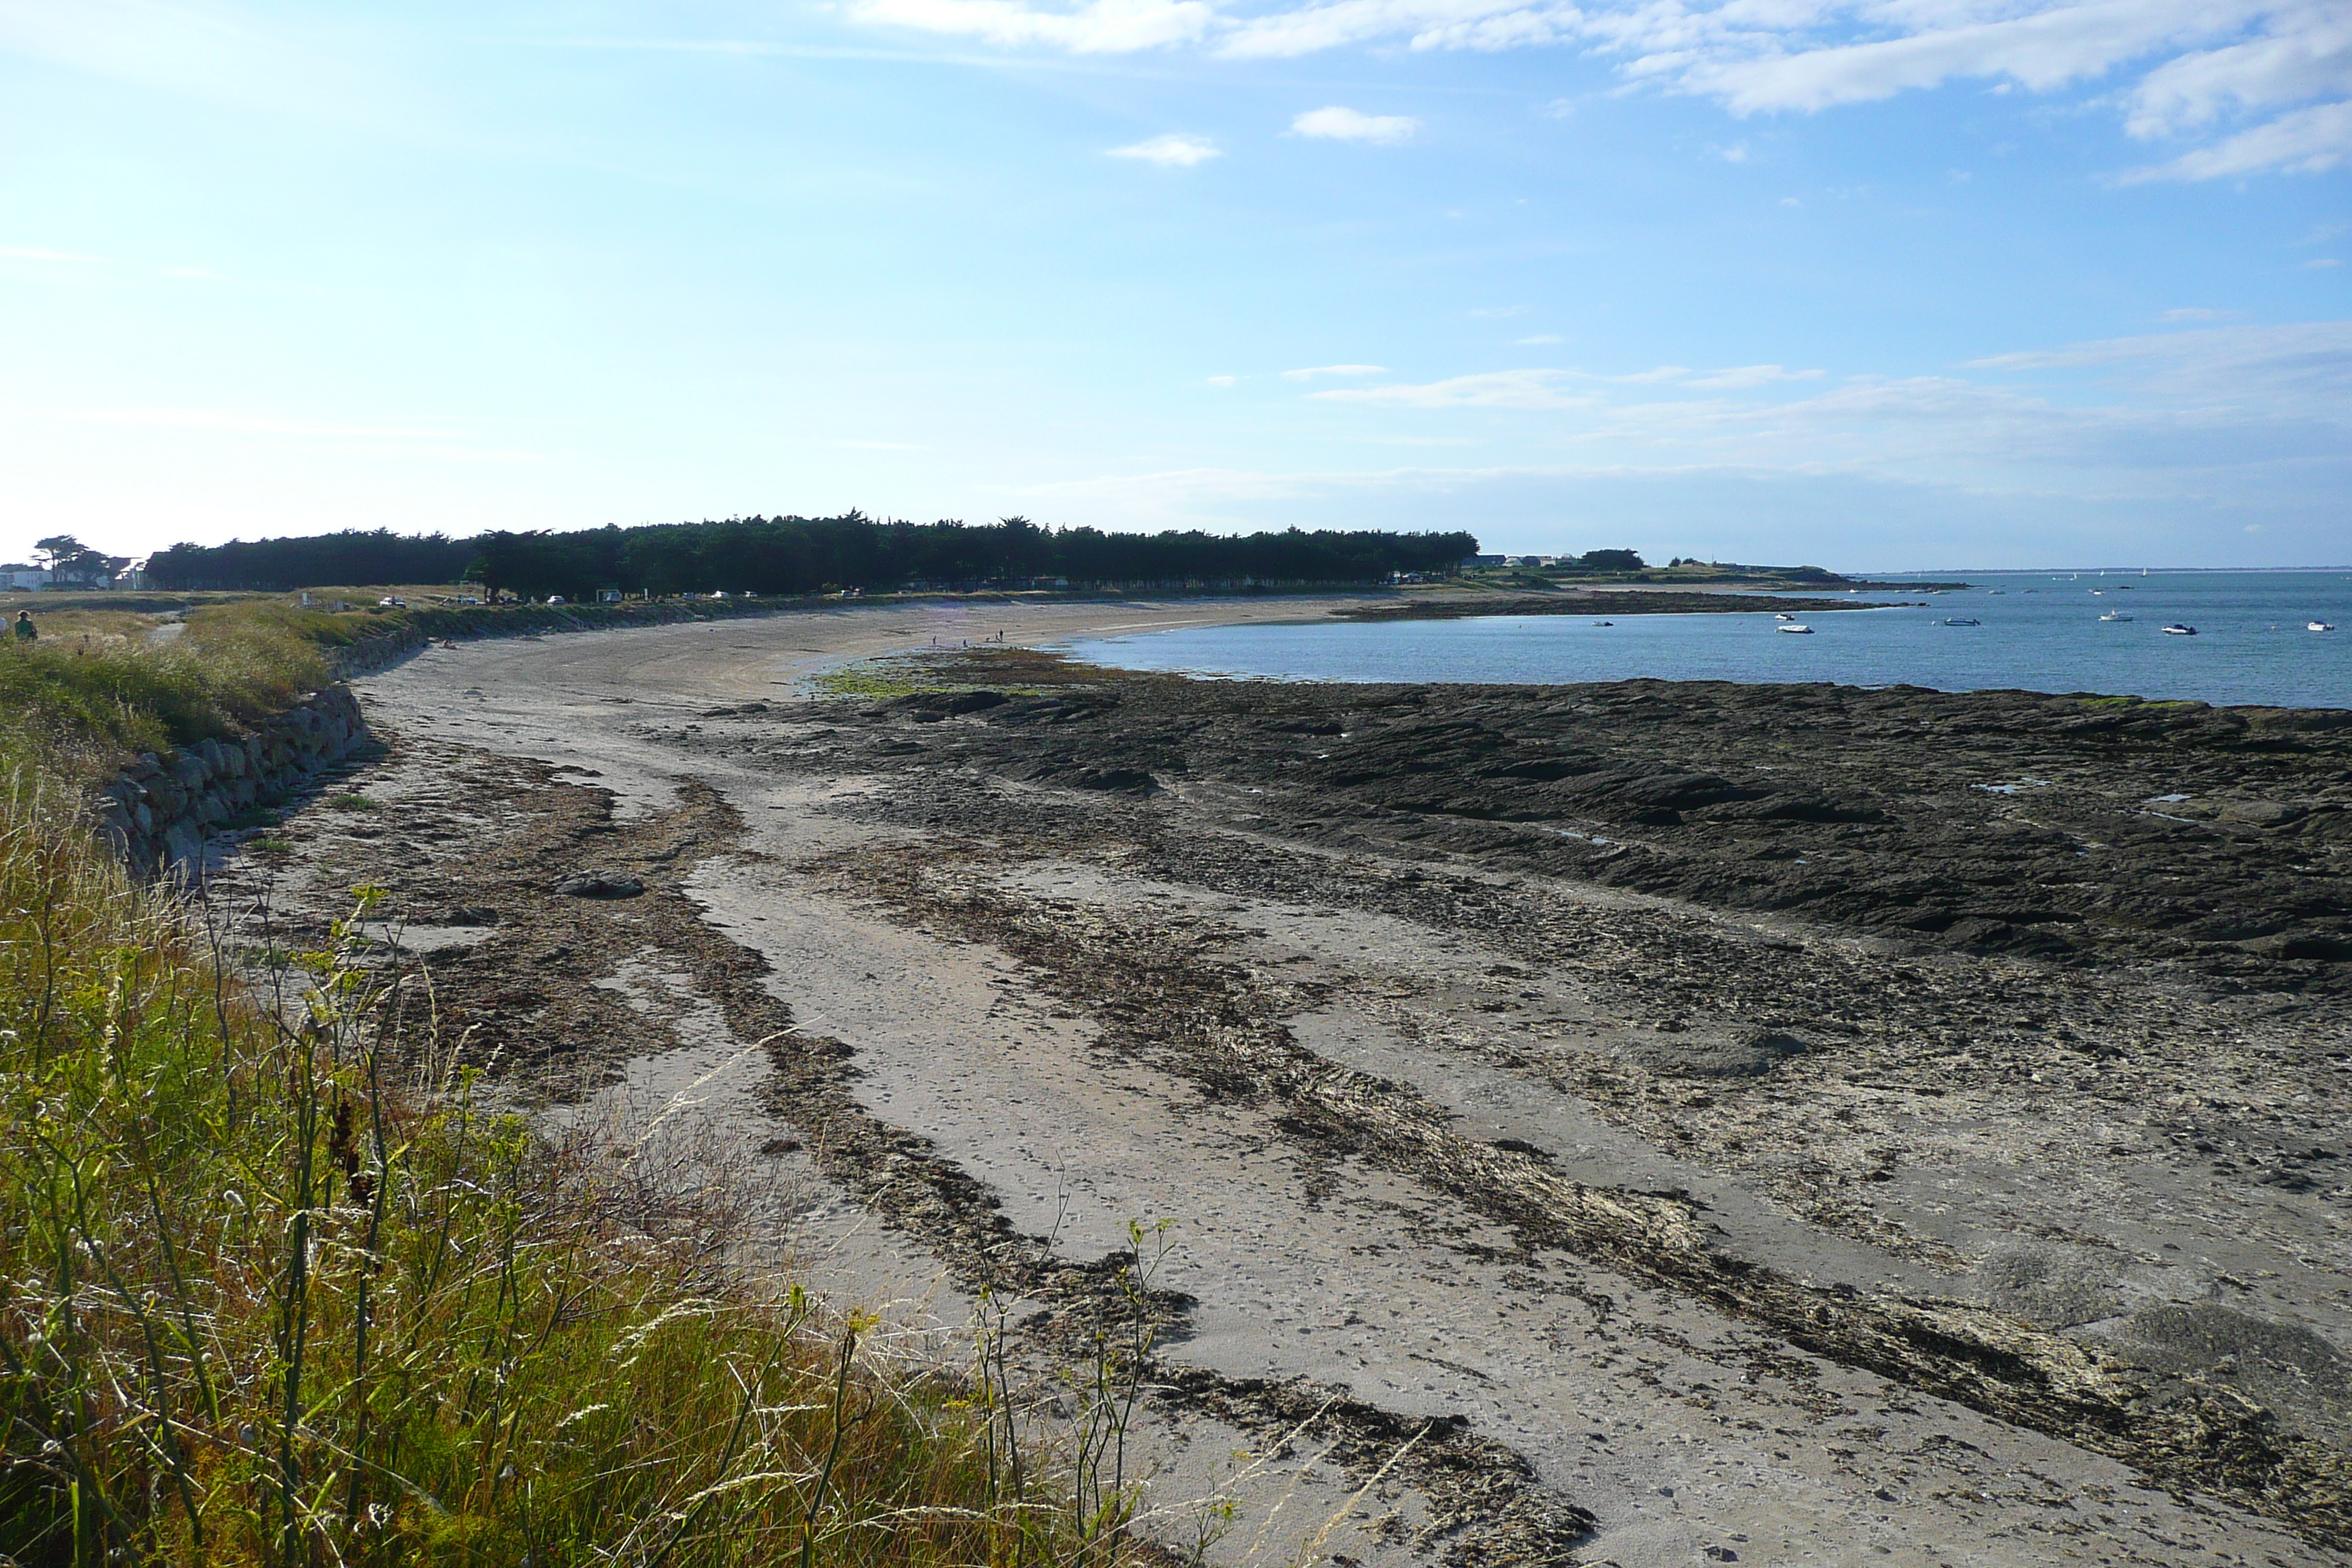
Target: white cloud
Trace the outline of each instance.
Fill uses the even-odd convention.
[[[2155,496],[2185,482],[2165,475],[2235,473],[2236,479],[2198,480],[2235,506],[2286,472],[2352,469],[2352,321],[2265,326],[2209,327],[1987,356],[1949,375],[1860,376],[1791,396],[1824,373],[1765,364],[1701,372],[1671,365],[1623,375],[1556,367],[1469,374],[1421,384],[1325,389],[1308,395],[1318,401],[1381,410],[1401,418],[1367,430],[1370,436],[1479,433],[1482,415],[1538,416],[1544,437],[1558,449],[1645,456],[1654,460],[1754,463],[1784,469],[1827,463],[1895,478],[1939,475],[1952,482],[2012,483],[2027,473],[2062,488],[2096,481]]]
[[[1524,346],[1559,344],[1565,340],[1560,336],[1556,334],[1538,334],[1513,340],[1516,346]]]
[[[1292,370],[1280,373],[1286,379],[1307,381],[1319,375],[1352,377],[1385,374],[1386,367],[1370,364],[1339,364]]]
[[[1378,145],[1394,145],[1412,139],[1423,122],[1413,117],[1396,115],[1367,115],[1350,108],[1332,106],[1297,114],[1291,124],[1293,133],[1312,138],[1366,142]]]
[[[2352,162],[2352,100],[2307,107],[2235,134],[2213,145],[2193,151],[2160,166],[2131,171],[2122,177],[2125,184],[2158,179],[2200,180],[2270,172],[2315,174]]]
[[[1746,163],[1751,154],[1748,142],[1743,141],[1717,150],[1717,155],[1727,162],[1737,164]]]
[[[1236,24],[1221,47],[1222,53],[1246,58],[1296,57],[1353,44],[1402,37],[1416,50],[1448,48],[1496,50],[1571,40],[1580,14],[1571,4],[1530,4],[1526,0],[1331,0],[1259,16]]]
[[[854,21],[975,37],[1002,46],[1047,45],[1079,54],[1131,52],[1198,40],[1209,31],[1216,15],[1206,0],[1095,0],[1069,11],[1040,10],[1016,0],[853,0],[845,12]]]
[[[2201,143],[2121,178],[2204,180],[2266,173],[2314,173],[2352,163],[2352,9],[2338,0],[1299,0],[1239,17],[1205,0],[1093,0],[1065,9],[1018,0],[848,0],[852,19],[980,38],[996,44],[1102,54],[1197,44],[1230,57],[1275,58],[1400,41],[1416,50],[1575,47],[1614,58],[1626,84],[1715,98],[1734,113],[1815,112],[1965,81],[2044,94],[2094,84],[2137,139],[2198,138]],[[1333,129],[1299,132],[1372,141],[1402,141],[1415,128],[1409,118],[1325,110]],[[1565,115],[1573,104],[1563,98],[1541,111]],[[1738,162],[1748,145],[1735,142],[1720,154]]]
[[[1214,375],[1205,378],[1206,384],[1218,387],[1230,387],[1236,384],[1238,377],[1229,374]]]
[[[1789,371],[1777,363],[1729,368],[1693,376],[1685,384],[1697,388],[1738,390],[1781,383],[1819,379],[1825,374],[1820,369]]]
[[[1146,161],[1163,167],[1191,167],[1221,155],[1220,150],[1209,139],[1169,132],[1138,143],[1108,150],[1108,155]]]
[[[2284,7],[2280,17],[2261,35],[2226,47],[2183,55],[2153,69],[2132,93],[2128,130],[2146,139],[2203,126],[2229,111],[2265,109],[2342,93],[2352,67],[2352,14],[2336,6]]]
[[[1678,365],[1663,365],[1639,373],[1600,378],[1629,384],[1671,384],[1712,390],[1738,390],[1780,383],[1820,379],[1825,373],[1818,369],[1790,371],[1778,364],[1758,364],[1702,372]]]
[[[1310,394],[1315,399],[1425,409],[1481,407],[1528,410],[1560,410],[1591,407],[1599,400],[1591,395],[1568,393],[1560,387],[1570,373],[1555,370],[1538,369],[1463,375],[1428,384],[1362,388],[1334,389]]]
[[[2095,341],[2053,349],[2008,353],[1968,362],[1966,368],[2000,372],[2111,370],[2137,375],[2140,386],[2200,405],[2267,405],[2277,411],[2321,414],[2343,421],[2343,408],[2352,408],[2352,320],[2272,325],[2235,325]]]
[[[2164,310],[2158,319],[2161,321],[2170,323],[2200,322],[2223,321],[2242,316],[2244,312],[2200,307],[2185,307]]]
[[[2320,269],[2336,268],[2344,265],[2340,259],[2332,258],[2317,258],[2306,261],[2302,265],[2308,269]]]
[[[1729,4],[1670,20],[1648,9],[1611,13],[1603,26],[1619,49],[1637,53],[1632,74],[1666,77],[1684,89],[1720,98],[1736,113],[1791,110],[1804,111],[1881,100],[1958,79],[2003,78],[2043,92],[2103,74],[2116,64],[2197,39],[2227,36],[2261,0],[2086,0],[2083,3],[2027,3],[1993,20],[1979,16],[1997,8],[1963,0],[1918,0],[1912,4],[1843,3],[1751,9]],[[1822,36],[1841,31],[1880,35],[1854,39]]]

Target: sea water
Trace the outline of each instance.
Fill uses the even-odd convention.
[[[1076,657],[1109,666],[1223,676],[1349,681],[1555,683],[1642,678],[1918,686],[1948,690],[2013,689],[2282,706],[2352,708],[2352,570],[2294,572],[1998,573],[1969,574],[1968,588],[1940,594],[1867,593],[1837,595],[1868,607],[1801,616],[1811,635],[1781,634],[1771,613],[1503,616],[1447,620],[1264,624],[1202,627],[1070,644]],[[2195,637],[2165,634],[2168,623],[2194,626]],[[2312,620],[2335,624],[2333,633],[2307,631]]]

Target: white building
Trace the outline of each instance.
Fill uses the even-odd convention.
[[[50,574],[47,570],[24,563],[0,564],[0,591],[24,592],[43,590],[50,585]]]

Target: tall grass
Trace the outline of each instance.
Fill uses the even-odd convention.
[[[298,961],[284,996],[244,994],[183,909],[132,887],[90,844],[67,794],[20,768],[0,795],[0,1555],[25,1565],[409,1563],[520,1564],[1106,1564],[1129,1557],[1126,1482],[1101,1483],[1105,1427],[1091,1411],[1081,1424],[1097,1450],[1091,1484],[1022,1448],[1000,1347],[970,1376],[919,1372],[876,1358],[869,1321],[826,1314],[799,1289],[764,1294],[732,1276],[696,1227],[648,1235],[596,1167],[477,1102],[474,1075],[431,1050],[393,1058],[383,1042],[416,1035],[430,999],[413,977],[366,965],[355,922]],[[1133,1405],[1132,1382],[1107,1375],[1103,1398]]]
[[[34,765],[86,782],[128,754],[235,734],[329,679],[320,646],[302,627],[243,605],[197,611],[177,640],[156,644],[145,637],[152,623],[118,616],[104,620],[130,622],[126,627],[82,632],[77,626],[96,617],[48,616],[50,628],[37,644],[19,645],[13,636],[0,637],[0,762]]]

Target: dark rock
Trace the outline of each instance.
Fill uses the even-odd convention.
[[[1628,1060],[1664,1076],[1713,1079],[1760,1078],[1781,1061],[1805,1052],[1809,1047],[1796,1037],[1779,1031],[1759,1030],[1733,1038],[1709,1038],[1679,1035],[1668,1039],[1645,1041],[1623,1047],[1620,1053]]]
[[[638,878],[605,872],[572,876],[559,881],[552,889],[559,894],[586,899],[627,899],[640,896],[646,889]]]
[[[1087,680],[995,704],[950,747],[954,766],[985,777],[1149,798],[1174,776],[1253,793],[1254,830],[1321,844],[1452,857],[1732,910],[1769,910],[1939,947],[2076,964],[2172,962],[2231,988],[2336,993],[2352,986],[2352,890],[2340,846],[2352,845],[2352,727],[2327,714],[2087,696],[1646,680],[1543,687],[1215,682],[1136,677]],[[953,717],[950,704],[1002,698],[1001,692],[937,689],[882,705],[893,717]],[[975,659],[971,689],[1003,679]],[[909,750],[895,766],[930,766],[933,759]]]

